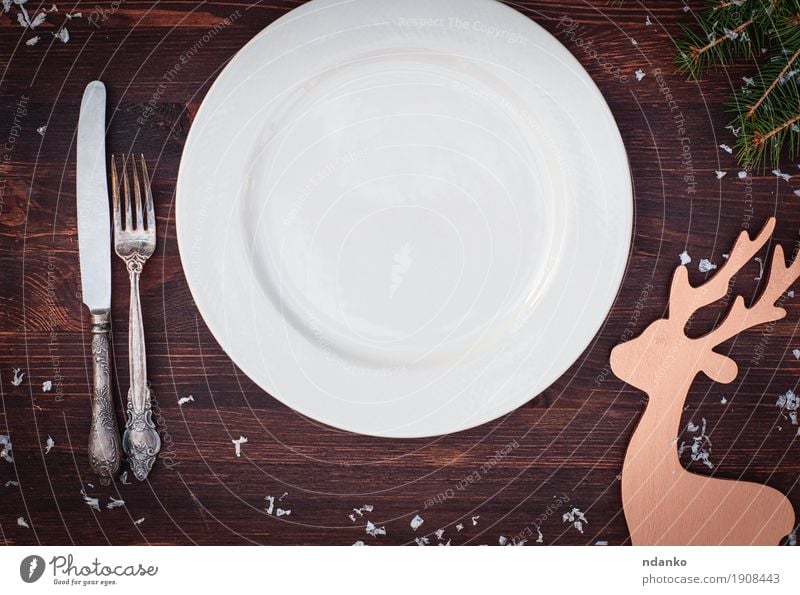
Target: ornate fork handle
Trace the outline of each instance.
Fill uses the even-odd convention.
[[[152,468],[161,446],[161,441],[152,419],[151,398],[147,381],[146,354],[139,288],[139,280],[146,258],[135,252],[125,258],[130,279],[129,350],[130,385],[128,397],[126,428],[123,437],[123,448],[136,478],[143,481]]]
[[[120,469],[120,441],[113,404],[108,362],[110,326],[108,311],[92,315],[92,342],[91,346],[92,356],[93,378],[92,420],[90,429],[88,450],[91,468],[99,477],[100,485],[108,485]]]

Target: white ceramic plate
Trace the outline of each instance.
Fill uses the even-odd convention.
[[[354,432],[391,437],[431,436],[469,428],[504,415],[544,390],[577,359],[601,326],[618,290],[627,260],[632,226],[632,191],[625,150],[611,113],[591,79],[565,47],[526,16],[491,0],[312,0],[270,25],[235,56],[210,89],[191,129],[181,163],[177,194],[177,229],[184,270],[199,310],[217,340],[238,366],[263,389],[307,417]]]

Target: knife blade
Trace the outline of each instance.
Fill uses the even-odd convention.
[[[93,81],[87,85],[83,95],[79,117],[77,147],[77,214],[80,266],[83,301],[94,315],[109,311],[111,298],[111,237],[108,192],[107,188],[105,142],[105,119],[106,89],[101,81]]]
[[[105,86],[98,80],[87,85],[82,98],[78,127],[77,166],[77,211],[79,254],[83,302],[91,311],[91,357],[93,374],[92,419],[89,434],[88,452],[90,464],[102,485],[109,485],[120,468],[121,456],[120,438],[113,406],[109,360],[111,282],[111,238],[105,155],[105,115],[106,93]]]

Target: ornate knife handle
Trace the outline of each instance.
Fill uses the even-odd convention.
[[[145,259],[134,252],[126,261],[130,279],[129,344],[130,385],[128,397],[126,428],[123,437],[123,445],[130,467],[139,481],[146,479],[152,468],[161,446],[161,441],[152,418],[150,390],[147,383],[146,354],[139,289],[139,279]]]
[[[91,468],[99,476],[100,485],[108,485],[120,469],[120,441],[112,399],[111,380],[108,362],[110,325],[108,312],[91,315],[92,329],[92,342],[91,346],[93,374],[92,420],[90,429],[88,450]]]

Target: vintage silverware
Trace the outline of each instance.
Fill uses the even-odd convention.
[[[77,153],[77,216],[80,266],[83,303],[89,308],[91,315],[93,383],[92,417],[88,449],[90,463],[101,484],[108,485],[120,467],[120,440],[113,406],[109,364],[109,350],[111,287],[110,224],[105,155],[105,117],[106,89],[101,81],[92,81],[85,89],[81,105],[78,128]]]
[[[147,380],[146,355],[139,290],[139,280],[145,262],[154,252],[156,244],[155,216],[153,198],[145,160],[141,154],[141,181],[139,175],[135,157],[120,157],[122,169],[121,182],[117,171],[116,156],[112,156],[111,165],[115,251],[126,263],[130,280],[129,346],[130,387],[128,393],[126,428],[122,440],[123,448],[136,478],[143,481],[148,475],[161,448],[161,441],[152,418],[150,391]],[[132,174],[133,194],[130,187],[128,173],[129,167]]]

